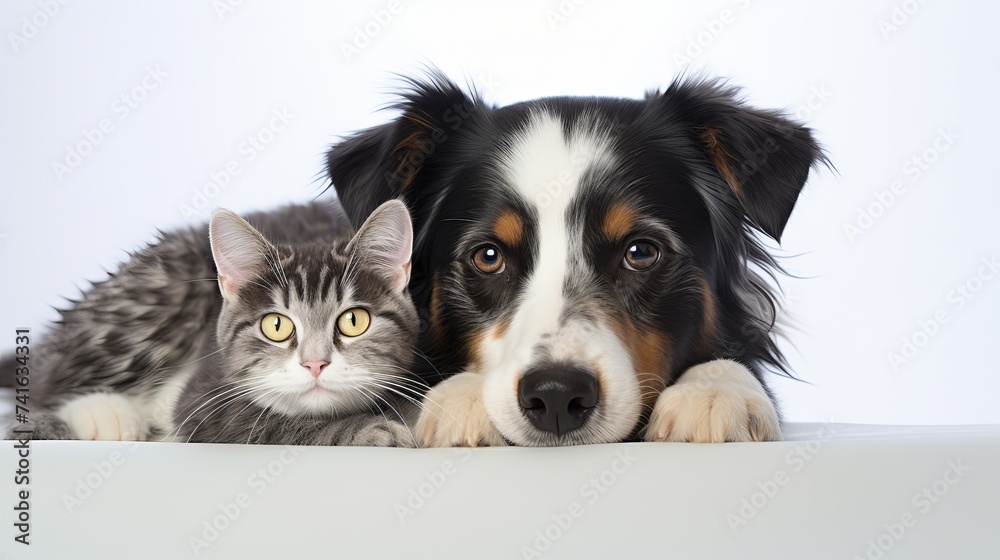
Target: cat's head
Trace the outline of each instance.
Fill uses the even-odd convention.
[[[253,399],[259,405],[290,415],[344,415],[380,405],[390,392],[413,393],[408,373],[418,329],[417,315],[408,292],[412,235],[410,216],[404,204],[393,199],[376,209],[353,237],[333,245],[306,240],[294,246],[272,244],[244,219],[229,210],[217,210],[210,222],[210,238],[224,302],[216,331],[229,390]]]

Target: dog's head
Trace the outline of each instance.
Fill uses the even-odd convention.
[[[770,289],[751,268],[769,269],[775,264],[758,243],[752,228],[778,240],[813,164],[824,159],[809,130],[776,113],[745,107],[735,89],[713,80],[685,80],[641,100],[601,98],[547,98],[500,108],[491,106],[438,75],[428,80],[413,82],[398,106],[403,114],[389,124],[364,131],[331,148],[327,169],[340,199],[356,225],[387,198],[402,197],[412,210],[416,233],[411,290],[428,323],[423,346],[440,371],[472,370],[483,374],[485,406],[492,421],[506,439],[521,445],[553,445],[619,441],[641,426],[642,415],[685,368],[710,359],[728,357],[747,363],[782,364],[770,333],[775,315]]]

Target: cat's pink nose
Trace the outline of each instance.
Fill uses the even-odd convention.
[[[322,371],[330,363],[324,360],[311,360],[300,363],[303,367],[309,370],[313,377],[319,377]]]

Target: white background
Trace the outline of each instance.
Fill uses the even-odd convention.
[[[400,0],[394,15],[385,1],[341,3],[252,1],[220,13],[221,2],[71,2],[49,17],[38,0],[0,3],[0,108],[2,173],[0,329],[0,347],[10,349],[15,326],[41,328],[58,315],[52,310],[163,229],[197,223],[219,205],[243,212],[317,196],[323,151],[340,136],[392,118],[378,109],[391,100],[397,73],[412,75],[433,64],[455,79],[476,84],[488,100],[501,104],[556,94],[640,96],[650,88],[664,87],[684,68],[730,77],[756,106],[787,108],[813,127],[838,170],[814,173],[786,230],[781,251],[788,269],[803,279],[784,281],[799,327],[785,346],[797,375],[810,383],[776,381],[788,420],[887,423],[1000,423],[1000,378],[991,352],[1000,340],[1000,278],[977,280],[982,258],[1000,257],[1000,233],[995,221],[1000,195],[995,178],[999,47],[993,38],[1000,7],[988,2],[909,1],[632,3],[498,2],[490,6]],[[113,127],[71,172],[59,174],[53,168],[106,118]],[[242,170],[220,191],[206,185],[234,159]],[[249,135],[273,139],[251,161],[241,148]],[[907,362],[893,366],[888,354],[904,352],[904,336],[922,344]],[[849,237],[844,224],[858,225],[859,211],[875,204],[863,234]],[[271,135],[272,113],[283,110],[292,115],[289,125]],[[977,292],[960,307],[951,291],[966,283]],[[153,88],[139,89],[150,68],[165,74]],[[879,201],[895,180],[905,189],[887,205]],[[958,136],[943,150],[932,148],[941,130]],[[121,95],[143,98],[125,113]],[[926,322],[942,312],[948,321],[935,329]],[[932,159],[917,176],[913,157]],[[933,335],[919,334],[922,322]]]

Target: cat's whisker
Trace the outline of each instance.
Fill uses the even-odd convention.
[[[400,421],[406,429],[415,448],[420,446],[413,431],[408,424],[403,414],[394,407],[387,399],[375,392],[363,387],[359,387],[360,390],[368,392],[375,398],[383,402],[400,419]],[[383,410],[382,413],[387,422],[389,421]],[[381,407],[378,407],[381,411]]]
[[[252,395],[248,400],[247,404],[234,415],[230,419],[223,427],[220,431],[220,433],[225,433],[228,428],[239,416],[245,410],[255,403],[255,399]],[[264,392],[258,397],[263,398],[267,396],[269,390],[274,390],[277,394],[275,398],[276,399],[280,397],[280,393],[277,393],[277,390],[268,388],[263,386]],[[268,409],[264,408],[261,414],[268,411]],[[274,403],[273,399],[270,403]],[[251,430],[251,436],[252,434],[252,428]]]
[[[225,384],[221,387],[206,394],[206,396],[221,389],[225,390],[204,402],[196,409],[189,414],[171,433],[176,432],[178,436],[182,428],[193,416],[216,400],[223,398],[223,406],[232,402],[233,400],[251,393],[264,387],[264,384],[252,385],[248,385],[244,382],[233,381]],[[175,415],[178,416],[196,403],[193,403]],[[219,410],[214,410],[208,413],[202,422],[213,414]],[[201,423],[193,430],[197,432],[197,427],[200,427]],[[233,385],[233,387],[226,389],[229,385]]]
[[[253,433],[258,423],[263,415],[269,411],[271,405],[283,395],[281,393],[276,391],[277,393],[274,398],[270,400],[267,404],[263,406],[261,411],[255,420],[248,433],[247,444],[251,444],[250,443],[253,437]]]
[[[396,380],[389,378],[377,376],[373,376],[370,383],[381,388],[392,388],[407,392],[407,397],[418,402],[424,397],[424,392],[412,387],[397,383]],[[404,393],[398,393],[402,396]]]
[[[398,387],[381,383],[377,381],[369,381],[367,385],[376,387],[384,391],[387,391],[419,407],[420,405],[421,398],[405,392],[404,393],[405,387]]]
[[[225,396],[226,394],[241,390],[243,388],[235,382],[229,382],[221,386],[206,393],[203,397],[207,397],[213,393],[219,393],[203,402],[197,400],[189,404],[179,411],[175,412],[173,416],[176,424],[176,418],[192,407],[201,402],[201,404],[194,410],[181,422],[172,430],[165,435],[175,438],[180,434],[180,431],[190,418],[217,399]]]
[[[421,395],[419,402],[415,401],[411,401],[418,406],[419,409],[432,415],[440,421],[441,417],[438,413],[438,411],[442,411],[452,420],[458,420],[447,408],[441,405],[425,393]],[[393,389],[389,387],[384,387],[386,390],[390,390],[397,394],[404,396]],[[427,406],[428,403],[434,406]]]
[[[427,391],[427,387],[423,385],[417,385],[404,378],[397,376],[373,373],[371,376],[372,381],[386,384],[406,391],[416,399],[422,399]]]
[[[249,388],[227,396],[221,400],[215,403],[213,408],[207,412],[201,420],[190,433],[187,440],[189,443],[191,439],[203,423],[217,413],[234,403],[239,402],[241,397],[251,394],[257,388]],[[198,411],[191,413],[174,431],[178,432],[174,437],[179,436],[182,429],[187,423]],[[200,410],[209,404],[207,403],[198,409]]]
[[[174,366],[165,366],[151,371],[150,373],[154,373],[160,371],[171,369],[174,369],[187,366],[193,364],[210,357],[223,351],[227,348],[223,347],[200,358],[181,364]]]
[[[424,353],[420,351],[415,348],[413,348],[414,353],[427,363],[434,371],[439,377],[441,375],[440,371],[435,367],[432,360]]]
[[[211,410],[207,414],[191,432],[188,438],[188,442],[195,435],[202,424],[216,414],[234,404],[242,404],[245,396],[250,395],[255,391],[260,390],[260,386],[246,388],[243,392],[231,396],[219,403]],[[237,418],[248,407],[254,403],[253,398],[247,400],[246,404],[235,414],[231,418],[230,423]],[[225,433],[223,430],[218,433]]]
[[[191,440],[195,435],[202,424],[214,415],[226,408],[230,405],[237,402],[239,397],[247,393],[241,393],[229,397],[216,404],[201,420],[189,434],[186,442],[190,443]],[[178,432],[183,425],[183,424],[178,427]]]
[[[231,381],[222,383],[220,386],[210,390],[203,395],[203,398],[216,393],[223,392],[213,398],[216,398],[225,392],[231,386],[237,389],[245,386],[250,383],[267,379],[267,375],[259,375],[244,379]],[[174,414],[175,418],[196,404],[201,401],[196,400]],[[244,372],[246,370],[240,370],[236,372],[237,375]]]

